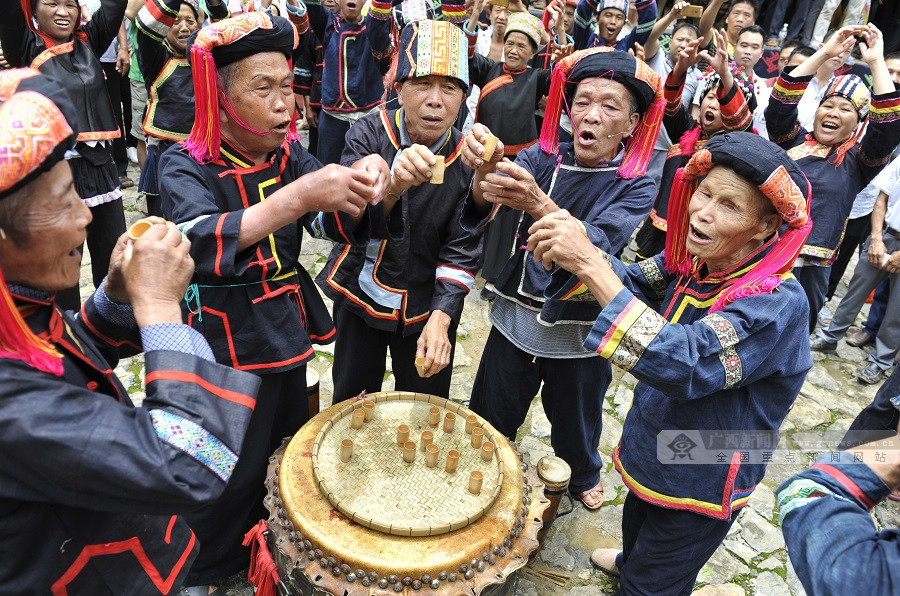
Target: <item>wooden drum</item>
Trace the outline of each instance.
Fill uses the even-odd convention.
[[[270,513],[267,539],[279,570],[282,594],[313,594],[500,594],[513,583],[507,581],[538,547],[537,537],[548,502],[534,465],[480,416],[473,426],[472,412],[460,404],[433,396],[406,392],[381,392],[356,401],[338,403],[318,414],[270,459],[265,503]],[[484,434],[477,448],[471,434],[476,427]]]

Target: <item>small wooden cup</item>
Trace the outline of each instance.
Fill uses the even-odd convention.
[[[362,406],[364,414],[364,422],[369,422],[373,419],[375,408],[375,403],[370,401],[365,401]]]
[[[148,218],[144,218],[137,221],[128,228],[128,235],[131,240],[136,240],[142,236],[154,224]]]
[[[444,180],[445,166],[445,157],[437,155],[435,158],[436,162],[432,169],[432,176],[430,180],[430,184],[442,184]]]
[[[412,441],[406,441],[403,446],[403,460],[407,463],[411,463],[415,460],[416,448],[416,444]]]
[[[440,408],[434,406],[429,409],[428,418],[428,422],[431,427],[437,427],[440,421]]]
[[[397,441],[398,445],[402,447],[409,440],[410,428],[407,424],[402,424],[398,426],[397,433]]]
[[[455,473],[457,468],[460,456],[459,451],[452,449],[448,451],[445,470],[449,473]]]
[[[351,423],[351,427],[356,430],[362,428],[365,418],[365,414],[362,408],[357,408],[353,410]]]
[[[481,456],[482,460],[487,461],[491,461],[495,450],[495,447],[493,443],[489,441],[484,441],[481,447]]]
[[[456,417],[455,414],[449,412],[445,414],[443,425],[443,430],[448,433],[452,433],[455,425],[455,421]]]
[[[485,162],[490,161],[493,156],[495,150],[499,140],[495,135],[489,134],[486,139],[483,145],[484,147],[484,152],[482,158]],[[492,4],[499,6],[496,0],[492,0]]]
[[[477,470],[473,470],[470,474],[469,483],[469,492],[476,495],[480,494],[482,486],[483,478],[483,473]]]
[[[415,365],[417,372],[420,377],[424,378],[426,374],[425,365],[424,367],[425,361],[425,357],[417,357],[415,360]]]
[[[466,434],[472,434],[473,429],[477,426],[478,422],[477,416],[473,414],[466,417],[465,430]]]
[[[422,432],[420,440],[421,450],[424,452],[426,449],[427,445],[432,444],[434,435],[432,431],[427,430]]]
[[[352,440],[348,439],[343,439],[341,443],[341,448],[340,453],[341,461],[345,463],[349,462],[352,456],[353,446]]]
[[[471,443],[472,447],[477,449],[481,447],[484,435],[484,431],[482,427],[477,427],[473,429],[471,436]]]
[[[431,468],[436,467],[439,453],[439,449],[437,445],[432,443],[427,445],[425,449],[426,457],[426,465]]]

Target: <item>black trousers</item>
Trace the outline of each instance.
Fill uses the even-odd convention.
[[[256,406],[251,417],[239,459],[224,492],[216,501],[184,516],[200,541],[200,551],[185,581],[184,586],[204,585],[217,582],[248,567],[250,559],[250,549],[241,545],[246,532],[261,519],[268,519],[268,514],[263,504],[266,491],[264,484],[269,457],[280,445],[284,437],[293,436],[309,418],[306,385],[306,365],[286,371],[262,375]]]
[[[897,434],[897,428],[900,423],[900,411],[889,401],[900,394],[900,367],[896,367],[890,376],[883,383],[877,392],[871,404],[867,406],[858,414],[840,443],[839,449],[849,449],[861,444],[881,439],[892,437]]]
[[[599,481],[603,463],[598,449],[602,426],[602,407],[604,395],[611,381],[611,367],[608,361],[598,357],[561,359],[536,357],[518,348],[493,327],[487,340],[473,387],[470,408],[484,418],[511,440],[515,440],[518,429],[525,420],[531,403],[540,389],[544,411],[551,423],[551,444],[557,456],[566,461],[572,469],[570,490],[577,493],[592,489]]]
[[[844,236],[834,262],[832,263],[826,295],[826,301],[831,299],[854,253],[858,253],[859,246],[869,237],[871,230],[871,218],[869,214],[861,217],[848,220]]]
[[[804,267],[794,267],[792,271],[800,283],[808,300],[810,310],[808,324],[810,335],[814,331],[817,324],[817,316],[819,311],[825,303],[829,277],[830,267],[802,266]]]
[[[457,323],[451,323],[448,334],[451,345],[450,364],[438,373],[427,378],[420,377],[415,367],[418,333],[403,337],[402,322],[396,331],[390,332],[372,328],[361,317],[336,304],[333,312],[336,329],[336,338],[333,367],[334,392],[332,404],[354,397],[363,391],[370,393],[381,391],[386,369],[386,355],[389,347],[391,355],[393,372],[395,379],[395,390],[417,392],[448,398],[452,373],[452,365],[455,348]]]
[[[121,178],[126,176],[128,163],[127,154],[126,131],[131,129],[124,129],[122,96],[123,78],[127,84],[127,77],[122,77],[116,70],[114,61],[113,63],[101,63],[106,77],[106,87],[109,94],[116,123],[122,133],[120,137],[113,140],[112,145],[112,151],[118,174]],[[130,103],[130,86],[129,91],[129,105]]]
[[[692,592],[698,573],[723,541],[738,514],[734,514],[730,520],[719,520],[688,511],[660,507],[642,500],[630,491],[626,496],[622,515],[623,551],[616,560],[621,574],[618,594],[626,595],[648,594],[673,595],[688,595]]]

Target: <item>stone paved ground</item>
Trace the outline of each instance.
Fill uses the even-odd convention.
[[[855,380],[855,372],[865,359],[866,351],[840,343],[835,356],[812,355],[815,363],[796,402],[782,428],[781,447],[801,450],[797,463],[770,464],[766,476],[724,542],[700,574],[695,594],[710,595],[760,594],[765,596],[798,595],[805,593],[788,560],[778,521],[773,490],[785,479],[805,468],[819,450],[803,446],[825,442],[836,443],[861,408],[871,401],[878,387],[862,385]],[[626,491],[618,474],[608,464],[602,476],[608,501],[598,512],[588,512],[579,504],[572,513],[556,520],[540,552],[524,571],[516,593],[523,596],[548,595],[588,596],[613,593],[617,582],[592,568],[588,558],[593,547],[620,547],[622,505]],[[478,288],[468,296],[459,330],[451,399],[467,401],[489,327],[487,303],[478,299]],[[615,380],[605,396],[601,450],[607,463],[618,440],[636,379],[615,369]],[[530,454],[532,463],[549,452],[549,424],[536,398],[528,418],[517,439]],[[322,406],[330,405],[332,347],[322,346],[310,366],[320,374]],[[143,397],[141,357],[121,362],[116,370],[137,402]],[[325,262],[331,243],[307,238],[300,262],[315,275]],[[887,500],[875,509],[874,516],[879,526],[900,527],[900,505]],[[142,216],[143,202],[132,189],[126,192],[126,214],[129,222]],[[228,596],[251,596],[253,592],[242,576],[234,576],[225,586]],[[82,269],[82,294],[91,292],[88,254]],[[387,376],[384,389],[393,389],[393,376]],[[844,283],[848,281],[854,265],[850,265]],[[829,305],[834,309],[840,299],[835,298]],[[843,283],[837,294],[842,295],[846,287]]]

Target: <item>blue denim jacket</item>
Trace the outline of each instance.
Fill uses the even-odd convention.
[[[848,451],[832,454],[822,454],[811,468],[787,480],[777,491],[782,529],[790,558],[799,579],[809,594],[862,594],[869,596],[897,594],[900,590],[900,530],[893,528],[877,531],[869,511],[892,490],[867,466],[854,461],[854,455]]]

